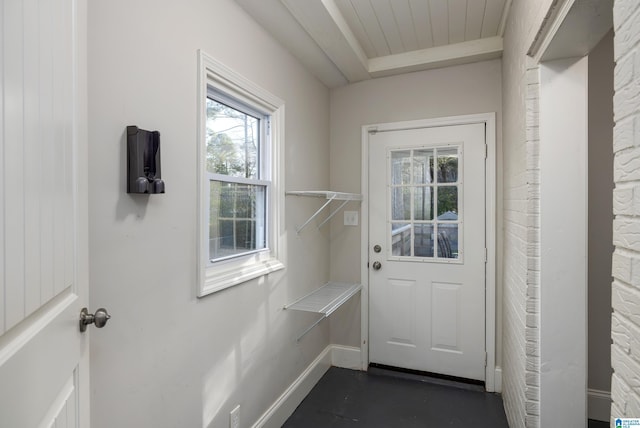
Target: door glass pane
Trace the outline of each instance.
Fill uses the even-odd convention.
[[[411,151],[408,150],[404,151],[393,151],[391,154],[391,184],[394,185],[410,184],[411,177],[410,173],[411,163]]]
[[[411,196],[410,187],[394,187],[391,189],[392,209],[392,220],[411,220]]]
[[[438,186],[438,220],[458,220],[458,191],[457,186]]]
[[[455,149],[438,149],[438,183],[453,183],[457,182],[458,176],[458,151]]]
[[[431,224],[416,224],[414,227],[415,232],[414,233],[415,236],[414,241],[414,256],[419,257],[434,257],[433,232],[434,226]]]
[[[414,150],[413,162],[414,184],[429,184],[433,182],[433,149],[427,150]]]
[[[438,224],[438,258],[447,258],[458,259],[458,224]]]
[[[433,196],[434,190],[431,186],[426,186],[422,187],[414,187],[414,220],[433,220],[434,202]]]
[[[421,148],[390,151],[389,201],[389,223],[391,256],[404,257],[414,257],[422,259],[432,258],[435,262],[439,259],[461,259],[459,246],[461,229],[459,225],[461,220],[460,203],[461,192],[459,180],[460,156],[460,147],[450,145],[445,147]]]
[[[391,227],[392,255],[397,256],[411,256],[411,223],[392,223]]]

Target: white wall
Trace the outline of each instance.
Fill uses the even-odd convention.
[[[615,249],[612,264],[613,280],[612,304],[613,308],[611,360],[614,372],[611,385],[612,399],[611,424],[615,417],[637,417],[640,413],[640,393],[638,386],[640,375],[640,321],[638,308],[640,304],[640,273],[640,246],[637,238],[640,231],[640,163],[640,100],[637,95],[640,84],[640,70],[638,66],[640,57],[640,3],[635,0],[616,0],[614,6],[614,59],[616,63],[614,74],[614,118],[615,122],[613,147],[614,153],[614,176],[615,180],[613,238]]]
[[[329,343],[329,325],[324,322],[297,344],[294,339],[317,317],[310,315],[283,311],[282,306],[316,288],[329,278],[328,234],[310,230],[297,237],[294,229],[317,205],[317,201],[287,198],[285,213],[285,271],[202,298],[196,299],[196,196],[197,50],[201,49],[286,102],[286,188],[317,189],[328,188],[329,92],[231,0],[204,1],[114,0],[89,4],[89,125],[91,308],[106,307],[113,317],[106,328],[91,332],[92,427],[228,427],[230,410],[240,403],[240,425],[249,427]],[[128,195],[125,191],[125,128],[128,124],[161,132],[162,171],[167,193],[163,195]]]
[[[361,180],[361,126],[368,124],[412,120],[488,112],[496,112],[498,133],[497,152],[501,153],[501,60],[493,60],[478,63],[451,67],[365,81],[331,90],[331,163],[330,182],[332,189],[341,191],[360,192]],[[361,256],[360,239],[361,229],[342,225],[342,215],[331,223],[331,278],[335,280],[360,281]],[[360,347],[360,301],[355,299],[333,314],[331,320],[331,338],[333,343]],[[500,335],[498,331],[498,350]]]
[[[590,390],[609,392],[611,381],[611,284],[612,280],[611,263],[613,250],[612,237],[613,209],[612,203],[613,183],[613,48],[613,33],[611,30],[589,54],[588,87],[589,128],[588,203],[588,337],[588,386]],[[605,396],[604,400],[597,400],[604,408],[605,420],[608,420],[610,406]],[[596,404],[591,394],[589,404],[590,417],[601,417],[594,413]]]

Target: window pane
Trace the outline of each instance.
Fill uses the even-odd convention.
[[[415,150],[414,153],[413,162],[414,184],[429,184],[433,182],[433,149],[428,150]]]
[[[266,186],[224,182],[212,180],[210,184],[210,214],[209,251],[210,261],[226,257],[238,255],[247,252],[266,248],[266,240],[264,229],[266,219],[264,209],[266,201]]]
[[[392,197],[392,220],[411,220],[411,192],[409,187],[391,187]]]
[[[458,220],[458,190],[457,186],[438,186],[438,220]]]
[[[431,224],[417,224],[413,226],[415,230],[414,235],[414,256],[419,257],[434,257],[433,232],[434,226]]]
[[[236,199],[235,208],[235,217],[240,218],[254,218],[256,206],[256,199],[254,194],[255,186],[239,184],[235,184]]]
[[[411,151],[393,151],[391,154],[391,181],[392,185],[410,184],[411,176]]]
[[[457,259],[459,255],[458,252],[458,224],[438,224],[438,258],[450,258]]]
[[[412,228],[410,223],[392,223],[391,228],[392,255],[397,256],[411,256],[411,232]]]
[[[258,179],[260,174],[258,153],[259,153],[260,120],[240,111],[208,98],[207,103],[206,139],[207,153],[207,168],[208,172],[246,178]]]
[[[235,203],[233,199],[234,197],[235,183],[217,182],[211,182],[216,184],[215,188],[217,192],[214,196],[212,193],[212,207],[214,202],[215,197],[218,201],[218,215],[223,218],[230,218],[234,216]],[[212,189],[214,188],[212,185]]]
[[[434,204],[433,195],[434,192],[432,187],[427,186],[423,187],[414,187],[414,220],[433,220],[433,202]]]
[[[438,183],[453,183],[457,182],[458,176],[458,154],[457,149],[438,149]]]

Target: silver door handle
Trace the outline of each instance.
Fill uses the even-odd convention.
[[[380,270],[382,265],[381,264],[379,261],[375,261],[372,265],[372,268],[377,271],[378,270]]]
[[[81,332],[85,332],[88,324],[95,324],[96,328],[101,328],[105,326],[107,322],[111,317],[108,313],[105,308],[100,308],[96,310],[95,314],[90,314],[86,307],[81,310],[79,324],[79,328]]]

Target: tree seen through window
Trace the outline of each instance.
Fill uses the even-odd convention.
[[[266,244],[264,225],[265,221],[266,185],[260,182],[260,151],[261,119],[208,97],[207,103],[206,154],[206,168],[211,175],[210,184],[210,239],[209,251],[211,261],[265,248]]]

